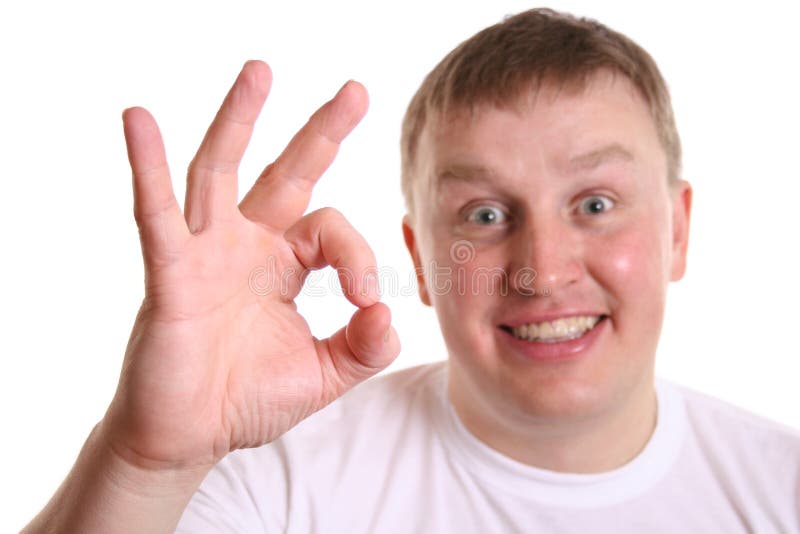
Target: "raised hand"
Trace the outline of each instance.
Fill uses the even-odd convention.
[[[391,325],[389,309],[378,300],[375,257],[365,241],[336,210],[325,209],[303,216],[314,184],[332,161],[342,140],[366,113],[367,95],[361,84],[349,82],[311,117],[275,162],[267,167],[241,204],[237,206],[237,169],[270,86],[271,74],[264,62],[248,62],[227,96],[189,168],[184,215],[180,210],[172,189],[162,140],[155,122],[146,110],[135,107],[124,112],[124,128],[133,175],[135,217],[140,233],[146,276],[145,296],[126,351],[117,392],[101,424],[103,439],[122,460],[143,469],[175,469],[211,466],[231,450],[267,443],[359,382],[387,366],[399,353],[399,341]],[[294,303],[307,270],[327,265],[338,268],[346,297],[359,308],[346,326],[324,341],[314,338]],[[253,272],[259,272],[257,288],[253,284]]]

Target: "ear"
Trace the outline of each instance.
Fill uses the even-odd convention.
[[[412,259],[414,265],[419,291],[419,295],[422,302],[426,305],[431,306],[430,298],[425,284],[424,273],[420,256],[417,246],[417,242],[412,225],[411,217],[408,214],[403,217],[402,226],[404,240]]]
[[[678,281],[683,277],[686,269],[691,207],[692,203],[692,190],[691,185],[682,179],[678,184],[671,186],[672,206],[672,248],[671,281]]]

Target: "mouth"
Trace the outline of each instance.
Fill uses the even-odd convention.
[[[557,343],[574,340],[585,336],[604,320],[608,318],[607,314],[589,315],[565,317],[547,321],[523,324],[515,326],[505,325],[500,325],[500,328],[519,340],[540,343]]]

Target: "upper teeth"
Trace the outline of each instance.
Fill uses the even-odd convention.
[[[552,321],[522,325],[512,328],[512,332],[515,337],[522,339],[542,341],[562,341],[579,337],[587,331],[594,327],[596,323],[600,320],[600,316],[573,316],[575,317],[563,318]]]

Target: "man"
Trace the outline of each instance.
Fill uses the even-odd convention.
[[[365,113],[366,96],[359,84],[349,83],[309,121],[236,207],[236,170],[270,82],[264,64],[248,62],[222,106],[189,170],[185,215],[180,213],[171,188],[161,141],[153,119],[141,108],[125,112],[125,131],[134,178],[135,209],[147,272],[146,296],[132,333],[116,397],[85,445],[73,471],[28,531],[183,532],[539,532],[800,532],[800,440],[796,434],[679,386],[654,380],[653,369],[667,284],[684,274],[692,190],[680,177],[680,146],[665,85],[652,59],[632,41],[598,24],[545,10],[533,10],[508,19],[467,40],[432,71],[411,103],[403,128],[403,185],[409,210],[402,231],[418,272],[421,301],[435,307],[449,352],[448,363],[414,368],[367,383],[304,422],[300,422],[391,362],[400,349],[386,306],[379,302],[374,258],[368,246],[338,212],[326,209],[302,216],[313,184],[332,160],[339,143]],[[314,339],[293,303],[307,270],[329,264],[339,269],[347,298],[359,307],[347,326],[326,340]],[[270,276],[288,281],[267,292],[254,291],[247,277],[266,254],[275,262]]]

